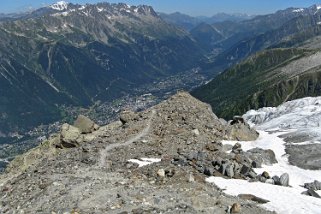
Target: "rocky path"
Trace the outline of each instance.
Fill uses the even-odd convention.
[[[134,142],[140,139],[148,134],[150,130],[152,124],[152,120],[154,117],[156,113],[156,110],[152,110],[151,116],[150,117],[145,128],[135,136],[131,138],[125,142],[121,143],[116,143],[108,145],[105,148],[101,153],[100,163],[100,167],[102,167],[105,165],[108,152],[112,150],[117,148],[131,145]]]

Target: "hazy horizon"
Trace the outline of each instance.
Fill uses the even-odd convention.
[[[178,12],[193,16],[211,16],[220,13],[226,13],[228,14],[239,13],[251,15],[258,15],[271,13],[291,7],[295,7],[299,8],[304,7],[308,7],[315,4],[319,4],[321,1],[309,0],[285,0],[281,1],[277,0],[262,1],[254,0],[242,0],[242,2],[235,0],[216,1],[210,0],[194,1],[196,0],[184,0],[184,3],[178,0],[175,1],[171,0],[161,0],[163,1],[155,0],[111,0],[107,1],[95,0],[70,0],[66,2],[77,4],[91,4],[100,2],[119,3],[126,3],[130,5],[139,5],[143,4],[152,6],[157,12],[170,13]],[[30,11],[42,7],[58,2],[54,0],[35,0],[31,1],[19,0],[14,1],[10,0],[2,0],[2,5],[0,9],[0,13],[14,13]]]

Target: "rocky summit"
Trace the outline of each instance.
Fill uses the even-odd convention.
[[[257,175],[252,168],[260,164],[270,164],[276,161],[272,151],[258,150],[243,152],[240,144],[231,148],[222,145],[221,140],[254,140],[258,137],[258,133],[250,128],[242,118],[236,117],[231,121],[227,122],[217,117],[211,110],[210,106],[197,100],[184,92],[180,92],[169,99],[143,112],[133,112],[127,111],[122,113],[119,120],[108,125],[99,127],[88,118],[80,115],[73,125],[67,124],[62,125],[61,131],[37,147],[18,157],[10,163],[6,171],[0,178],[0,213],[225,213],[229,212],[238,213],[268,213],[270,212],[256,206],[256,201],[247,199],[256,197],[234,197],[226,195],[219,189],[215,185],[205,182],[207,176],[219,176],[227,178],[256,179]]]

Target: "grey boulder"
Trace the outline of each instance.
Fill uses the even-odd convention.
[[[281,175],[280,178],[280,185],[283,186],[289,186],[289,174],[287,173],[285,173]]]

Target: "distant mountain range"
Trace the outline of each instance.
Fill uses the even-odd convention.
[[[187,30],[190,30],[194,28],[198,25],[202,23],[212,24],[220,22],[229,21],[238,22],[250,19],[254,17],[254,16],[249,15],[245,14],[241,14],[237,13],[233,14],[222,13],[218,13],[210,17],[202,16],[194,17],[184,14],[177,12],[170,14],[163,13],[159,13],[160,17],[167,22],[178,26],[183,28]]]

